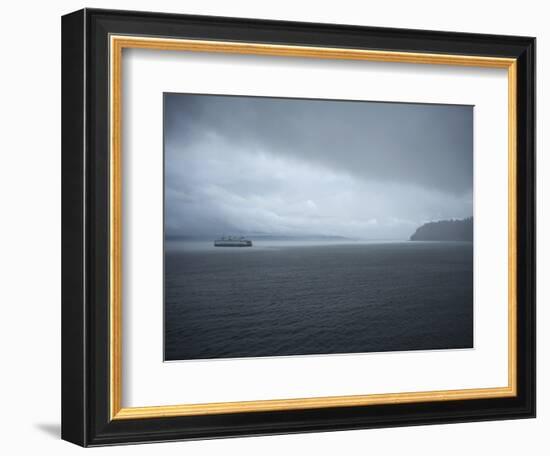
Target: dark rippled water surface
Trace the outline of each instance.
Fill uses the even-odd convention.
[[[327,244],[257,243],[253,248],[214,248],[208,243],[167,242],[165,258],[165,360],[251,357],[461,348],[473,347],[473,243],[427,242]]]

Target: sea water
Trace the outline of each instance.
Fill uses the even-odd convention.
[[[165,360],[177,360],[352,353],[394,351],[469,348],[473,347],[473,244],[468,242],[336,242],[254,241],[254,247],[232,248],[214,247],[212,242],[169,241],[165,243]]]

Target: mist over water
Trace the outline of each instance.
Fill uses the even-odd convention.
[[[298,240],[292,239],[280,240],[276,239],[262,240],[253,240],[253,249],[244,247],[235,249],[215,247],[212,240],[177,240],[174,239],[165,241],[165,248],[171,252],[202,251],[214,251],[218,253],[236,254],[268,249],[271,250],[292,247],[310,247],[349,246],[354,246],[395,243],[406,243],[406,241],[398,240],[386,240],[382,241],[378,240],[356,240],[348,239],[328,241],[326,240],[314,240],[302,239]]]

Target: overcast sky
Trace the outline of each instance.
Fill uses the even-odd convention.
[[[470,217],[473,212],[473,107],[467,106],[335,101],[177,94],[165,94],[165,227],[167,236],[204,236],[269,234],[280,235],[333,235],[364,239],[406,239],[425,221]]]

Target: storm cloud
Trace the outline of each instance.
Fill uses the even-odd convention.
[[[473,142],[473,107],[467,106],[291,99],[181,94],[165,94],[165,227],[167,236],[214,236],[224,234],[333,235],[364,239],[405,239],[425,221],[472,216]]]

